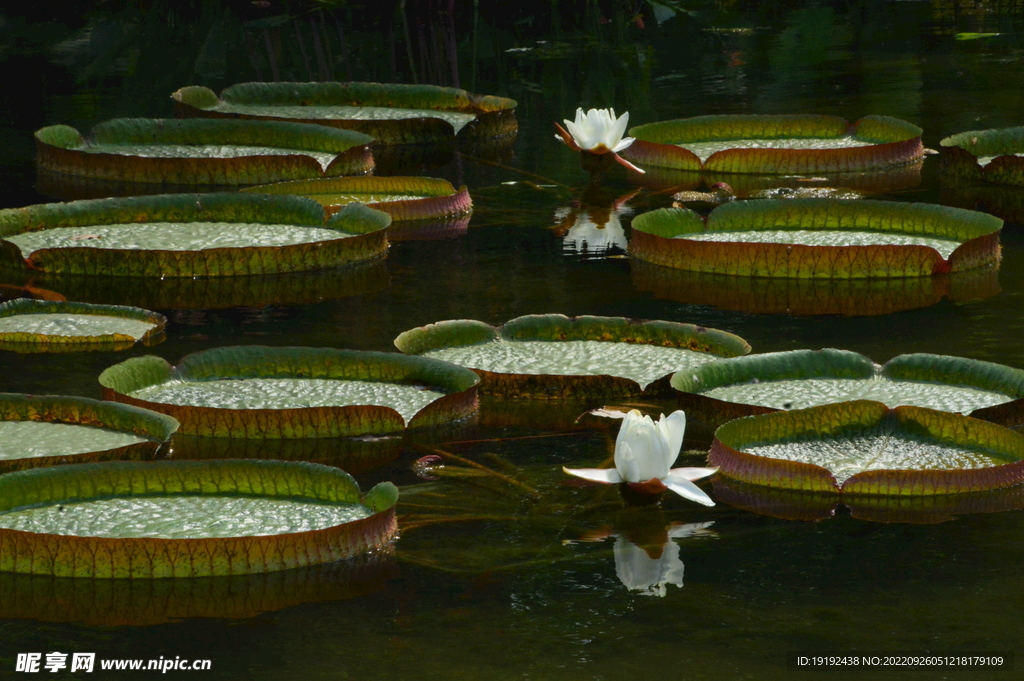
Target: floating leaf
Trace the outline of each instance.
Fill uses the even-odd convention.
[[[885,116],[867,116],[851,125],[841,118],[822,115],[712,115],[646,124],[632,128],[628,133],[638,140],[620,154],[626,159],[641,166],[656,166],[681,170],[732,173],[803,174],[814,173],[845,173],[899,166],[921,158],[924,152],[920,137],[921,129],[905,121]]]
[[[1024,435],[992,423],[955,414],[905,405],[891,409],[878,402],[861,400],[732,420],[718,429],[708,458],[710,465],[718,466],[722,474],[740,481],[772,487],[852,495],[943,495],[1010,487],[1024,481]]]
[[[241,191],[265,194],[305,196],[315,200],[323,206],[329,214],[334,214],[346,205],[356,202],[387,213],[395,221],[423,220],[462,215],[472,210],[472,201],[465,186],[457,190],[446,180],[416,177],[350,177],[292,181],[270,185],[262,185],[246,188]]]
[[[80,303],[34,300],[23,298],[0,304],[0,348],[20,352],[54,352],[96,350],[122,350],[132,346],[139,341],[148,346],[162,342],[167,319],[162,315],[135,307],[103,306]]]
[[[218,348],[187,355],[176,368],[156,356],[136,357],[106,369],[99,378],[106,398],[173,415],[181,422],[181,433],[191,435],[268,439],[344,437],[399,432],[406,428],[436,425],[464,417],[476,410],[476,376],[470,371],[444,362],[389,353],[313,348],[281,348],[247,346]]]
[[[224,90],[219,97],[211,90],[198,86],[184,87],[172,94],[178,115],[218,118],[261,119],[314,123],[324,126],[354,130],[370,135],[385,145],[429,142],[449,140],[456,136],[470,138],[489,137],[514,133],[518,128],[515,113],[516,101],[506,98],[471,94],[463,90],[427,85],[319,82],[301,83],[290,82],[270,83],[238,83]]]
[[[372,169],[371,137],[357,132],[293,123],[265,121],[139,119],[114,119],[95,126],[87,137],[66,125],[49,126],[36,131],[38,167],[50,171],[102,179],[143,183],[195,185],[237,185],[366,173]]]
[[[723,331],[674,322],[629,320],[625,318],[584,316],[573,318],[555,314],[521,316],[499,327],[472,320],[448,320],[403,332],[394,342],[401,352],[441,359],[472,368],[481,378],[480,392],[501,396],[549,399],[625,396],[664,390],[668,372],[674,367],[698,365],[721,357],[739,356],[750,351],[749,345],[738,337]]]
[[[398,489],[384,481],[361,498],[356,482],[345,471],[309,463],[228,460],[206,461],[113,462],[21,471],[0,478],[0,571],[51,575],[59,577],[146,578],[253,574],[321,564],[365,553],[390,541],[397,529],[393,507]],[[205,513],[190,518],[188,508],[208,509]],[[249,510],[243,517],[232,512],[241,508]],[[385,508],[380,501],[391,500]]]
[[[7,618],[66,623],[79,623],[91,626],[145,626],[179,621],[188,618],[204,617],[241,620],[304,603],[338,601],[378,591],[398,573],[392,553],[384,550],[348,559],[277,572],[213,577],[146,579],[81,579],[0,572],[0,609]]]
[[[63,204],[44,204],[0,211],[0,264],[54,273],[143,277],[183,277],[270,274],[321,269],[378,257],[387,250],[386,229],[391,220],[387,215],[359,204],[350,204],[324,222],[324,210],[318,203],[302,197],[218,193],[150,196],[80,201]]]
[[[753,277],[686,271],[633,259],[630,264],[633,284],[639,290],[652,292],[655,296],[687,304],[712,305],[725,309],[755,314],[822,315],[868,316],[879,315],[931,306],[946,298],[959,302],[986,298],[1000,293],[998,266],[992,266],[930,277],[911,277],[868,279],[812,279]]]
[[[907,405],[962,413],[1010,427],[1024,424],[1024,371],[998,364],[964,358],[917,353],[897,356],[879,368],[865,355],[843,350],[825,349],[820,351],[802,350],[770,353],[730,359],[676,373],[671,380],[672,387],[679,392],[679,404],[691,417],[718,426],[736,417],[863,399],[879,401],[891,407]]]
[[[1024,126],[957,133],[940,141],[944,175],[957,181],[973,181],[980,180],[997,184],[1024,186]]]
[[[160,447],[170,439],[179,425],[173,418],[136,407],[78,397],[58,396],[33,396],[0,392],[0,473],[61,464],[118,459],[149,459],[154,457]]]
[[[997,263],[1000,257],[999,235],[1003,221],[985,214],[942,206],[879,201],[850,201],[834,199],[796,199],[785,201],[766,200],[735,202],[714,208],[706,222],[697,214],[684,208],[658,209],[635,218],[629,253],[651,263],[697,272],[762,277],[827,278],[873,278],[923,276],[967,270]],[[947,260],[931,245],[914,245],[935,240],[949,242],[952,251]],[[813,245],[803,245],[798,242],[808,234]],[[841,245],[845,241],[862,245]],[[699,240],[713,237],[722,241]]]

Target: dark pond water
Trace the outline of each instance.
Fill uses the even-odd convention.
[[[437,445],[491,466],[509,466],[540,493],[539,501],[507,485],[491,491],[449,478],[424,484],[409,469],[423,452],[408,446],[397,460],[358,478],[365,488],[383,478],[402,485],[405,527],[391,555],[372,562],[279,576],[127,586],[0,575],[0,677],[21,678],[13,670],[17,652],[96,652],[100,658],[209,658],[208,678],[439,679],[625,679],[643,673],[691,679],[836,678],[1014,679],[1014,672],[989,670],[808,672],[787,669],[786,653],[801,651],[894,652],[1019,651],[1022,637],[1024,511],[967,515],[936,524],[884,523],[853,517],[846,508],[818,522],[773,519],[722,503],[710,509],[667,497],[658,510],[625,512],[614,493],[565,485],[561,465],[595,466],[611,452],[603,431],[564,431],[563,411],[545,406],[527,412],[485,401],[479,421],[433,437]],[[151,350],[54,356],[0,353],[0,391],[100,396],[97,376],[107,365],[151,351],[173,362],[189,352],[232,344],[300,345],[383,350],[405,329],[444,319],[466,318],[498,323],[528,313],[598,314],[690,322],[737,333],[758,352],[840,346],[881,361],[906,352],[952,354],[1024,367],[1024,242],[1021,224],[1008,222],[1002,236],[1003,262],[995,281],[881,295],[892,312],[871,316],[760,314],[768,295],[739,290],[730,282],[658,278],[619,252],[576,254],[558,225],[587,180],[575,157],[554,141],[551,122],[571,116],[577,106],[615,106],[635,123],[711,113],[826,113],[852,120],[871,113],[898,116],[923,127],[928,148],[954,132],[1021,124],[1024,105],[1024,25],[1020,3],[991,3],[987,13],[968,3],[934,2],[865,3],[850,9],[784,4],[756,15],[722,14],[721,23],[668,23],[603,41],[551,36],[543,43],[494,43],[475,90],[517,97],[520,132],[511,150],[491,162],[466,152],[440,165],[394,167],[384,171],[433,174],[470,187],[476,208],[466,230],[446,238],[394,242],[385,263],[342,277],[313,274],[230,294],[184,292],[176,305],[167,291],[81,283],[68,285],[69,297],[153,305],[169,317],[168,341]],[[36,184],[30,132],[61,121],[82,128],[118,114],[168,114],[163,98],[129,98],[117,85],[79,87],[58,66],[42,64],[28,94],[5,85],[0,92],[4,207],[49,201],[62,190]],[[674,540],[686,574],[660,596],[629,589],[616,573],[616,551],[669,523],[694,526]],[[918,177],[902,178],[875,198],[977,206],[976,197],[940,186],[938,157],[928,157]],[[666,195],[646,190],[630,199],[621,220],[671,201]],[[606,184],[612,198],[634,191],[625,174],[611,173]],[[693,425],[685,448],[707,450],[711,432]],[[25,61],[9,61],[5,79],[24,86]],[[419,525],[427,514],[479,519]],[[957,41],[957,33],[1002,34]],[[103,678],[135,677],[133,673],[97,672]]]

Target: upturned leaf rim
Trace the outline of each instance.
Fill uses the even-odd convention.
[[[439,425],[467,417],[476,411],[478,376],[466,368],[438,360],[384,352],[327,348],[264,346],[251,345],[218,347],[186,355],[173,367],[163,358],[151,355],[133,358],[107,368],[99,377],[105,399],[131,404],[174,416],[181,424],[181,433],[189,435],[258,439],[327,438],[396,433],[409,429]],[[129,396],[132,392],[170,380],[193,381],[215,380],[219,378],[330,378],[418,384],[437,388],[447,393],[416,413],[407,423],[394,408],[375,405],[326,406],[299,408],[233,409],[151,402]]]
[[[359,555],[383,546],[393,538],[397,530],[394,508],[399,490],[390,482],[381,482],[362,496],[353,478],[342,470],[310,463],[251,460],[195,461],[163,461],[149,462],[109,462],[22,471],[0,477],[0,511],[37,504],[126,495],[210,494],[253,495],[364,505],[373,513],[369,517],[319,530],[247,537],[178,539],[92,537],[34,533],[0,528],[0,571],[69,577],[138,579],[252,574],[320,564]]]

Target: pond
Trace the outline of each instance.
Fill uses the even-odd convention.
[[[0,574],[0,677],[11,677],[18,652],[96,652],[98,659],[210,659],[209,679],[625,679],[647,670],[686,679],[843,678],[946,678],[946,673],[905,669],[810,672],[791,669],[786,656],[799,653],[1013,654],[1023,638],[1024,511],[966,514],[931,523],[879,522],[840,507],[831,518],[786,521],[725,503],[716,485],[701,484],[719,503],[710,509],[668,494],[659,508],[624,509],[616,490],[576,485],[560,468],[597,466],[612,453],[607,431],[572,427],[571,406],[521,408],[488,397],[477,420],[440,430],[401,450],[391,462],[356,477],[364,490],[384,479],[400,485],[399,536],[389,553],[333,566],[249,577],[126,584]],[[922,127],[926,148],[955,132],[1019,125],[1024,103],[1024,6],[1010,2],[986,15],[969,2],[778,3],[757,12],[740,9],[639,27],[600,24],[604,42],[569,32],[519,40],[491,28],[472,90],[517,98],[520,130],[511,150],[497,157],[471,151],[380,169],[381,174],[425,174],[470,187],[475,209],[467,225],[427,239],[393,240],[385,262],[353,284],[312,273],[233,303],[153,304],[153,292],[70,286],[65,292],[154,308],[169,318],[166,343],[122,352],[26,355],[0,351],[0,391],[101,397],[98,374],[127,357],[156,354],[174,364],[186,354],[224,345],[293,345],[391,351],[397,334],[444,319],[474,319],[497,325],[524,314],[603,315],[693,323],[738,334],[758,352],[839,346],[881,362],[911,351],[955,355],[1024,367],[1024,227],[1010,220],[1003,229],[999,280],[955,291],[840,291],[843,301],[871,294],[885,315],[809,314],[764,302],[794,291],[731,291],[718,279],[658,278],[619,249],[634,215],[672,204],[670,193],[636,188],[619,167],[605,174],[605,186],[623,231],[606,249],[580,249],[581,236],[569,232],[587,179],[576,155],[554,140],[553,122],[572,117],[577,106],[614,106],[635,124],[680,117],[724,113],[821,113],[854,121],[870,113],[896,116]],[[126,97],[117,76],[79,86],[54,63],[25,90],[1,92],[2,208],[52,201],[59,192],[35,177],[31,131],[64,122],[80,129],[119,115],[170,115],[169,92]],[[938,156],[928,156],[920,171],[872,197],[965,206],[970,200],[940,184]],[[417,476],[413,464],[436,447],[501,474]],[[670,573],[650,581],[629,569],[639,544],[661,544]],[[1011,679],[1013,671],[949,669],[949,679]],[[713,433],[693,423],[682,449],[708,451]],[[6,79],[20,84],[23,62],[9,56]],[[704,466],[702,455],[690,453],[678,465]],[[131,678],[132,672],[105,671],[99,678]]]

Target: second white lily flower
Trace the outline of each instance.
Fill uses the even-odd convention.
[[[715,503],[692,481],[709,476],[716,472],[718,468],[671,468],[679,454],[684,436],[686,420],[684,411],[677,411],[666,418],[663,414],[657,423],[637,410],[632,410],[625,416],[616,440],[614,460],[615,469],[563,469],[566,473],[596,482],[609,483],[627,483],[640,491],[655,493],[668,489],[690,500],[712,507]]]

